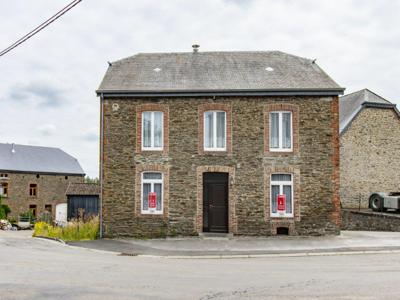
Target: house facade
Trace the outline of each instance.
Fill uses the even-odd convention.
[[[400,191],[400,152],[400,115],[396,105],[367,89],[340,97],[340,153],[341,165],[340,169],[341,177],[340,190],[342,206],[346,208],[367,208],[369,204],[369,196],[374,192],[385,192]]]
[[[21,214],[30,210],[37,217],[47,211],[54,217],[56,205],[60,203],[66,203],[67,199],[65,193],[69,184],[73,182],[83,182],[85,174],[77,160],[60,149],[56,148],[0,143],[0,193],[3,199],[3,203],[8,205],[11,210],[11,216],[16,218]]]
[[[104,236],[114,237],[119,236],[152,237],[182,235],[195,235],[207,232],[221,232],[239,235],[273,235],[281,233],[293,235],[309,235],[338,234],[340,225],[339,175],[339,134],[338,95],[344,91],[311,60],[276,51],[266,52],[198,52],[196,47],[193,52],[140,54],[112,63],[97,92],[101,100],[101,193]]]

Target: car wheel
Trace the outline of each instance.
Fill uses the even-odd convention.
[[[382,198],[378,195],[373,195],[370,199],[370,205],[373,211],[377,212],[381,212],[384,211],[383,204],[383,198]]]

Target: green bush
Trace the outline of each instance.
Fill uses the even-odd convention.
[[[93,240],[97,238],[99,233],[99,217],[94,217],[85,221],[81,220],[74,220],[68,223],[66,227],[53,226],[45,222],[37,222],[34,227],[34,231],[33,236],[38,237],[47,237],[61,239],[65,241]]]
[[[0,219],[7,219],[8,214],[12,211],[11,210],[8,205],[2,204],[2,198],[0,195]]]

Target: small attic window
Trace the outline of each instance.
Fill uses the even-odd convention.
[[[161,68],[160,68],[156,67],[158,68],[153,69],[153,71],[158,72],[162,71],[161,70]]]
[[[275,70],[273,68],[268,66],[268,67],[265,68],[266,71],[271,72]]]

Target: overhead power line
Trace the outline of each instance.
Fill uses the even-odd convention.
[[[29,32],[15,42],[11,45],[0,52],[0,57],[4,55],[20,45],[21,44],[39,32],[59,18],[83,0],[74,0],[66,6],[51,17]]]

